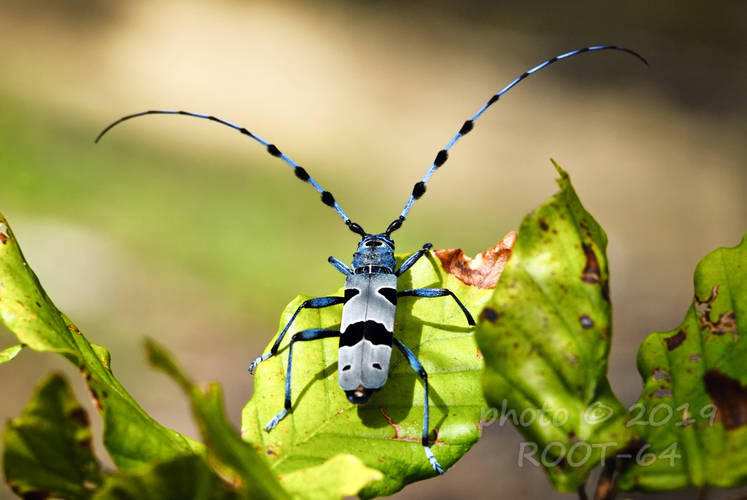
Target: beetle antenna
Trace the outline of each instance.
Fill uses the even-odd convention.
[[[111,128],[127,120],[138,117],[152,114],[181,115],[204,119],[215,122],[230,127],[251,138],[263,145],[271,156],[280,158],[287,164],[292,167],[297,178],[312,185],[321,195],[321,201],[326,205],[334,208],[351,231],[364,237],[368,235],[359,224],[352,222],[336,201],[331,193],[323,189],[307,172],[304,168],[297,164],[282,152],[273,144],[268,142],[244,128],[229,122],[213,116],[184,111],[168,110],[148,110],[123,117],[106,127],[95,140],[96,144]]]
[[[435,171],[447,161],[449,151],[460,138],[470,132],[474,127],[474,122],[478,118],[505,93],[530,75],[544,68],[557,61],[571,57],[586,52],[611,49],[626,52],[638,58],[647,65],[647,61],[639,54],[629,49],[618,46],[592,46],[572,51],[555,57],[529,70],[516,79],[488,100],[486,104],[481,107],[473,117],[465,121],[458,133],[454,136],[444,149],[438,152],[435,159],[423,178],[414,187],[412,193],[400,216],[391,223],[386,232],[387,237],[392,232],[400,228],[412,206],[426,191],[426,183]]]

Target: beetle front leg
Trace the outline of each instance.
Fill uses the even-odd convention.
[[[453,292],[447,289],[433,288],[424,288],[420,289],[416,289],[406,290],[398,292],[398,297],[403,297],[407,296],[429,298],[450,296],[454,299],[465,315],[469,325],[474,326],[475,322],[471,314],[459,299],[455,296]]]
[[[338,259],[332,256],[328,257],[328,262],[333,265],[336,269],[347,276],[354,274],[354,271],[351,269]]]
[[[432,243],[426,243],[421,250],[418,251],[405,261],[395,273],[396,276],[398,277],[408,270],[432,247]]]

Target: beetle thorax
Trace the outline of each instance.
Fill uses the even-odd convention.
[[[394,257],[394,242],[389,238],[383,235],[366,235],[359,244],[357,251],[353,256],[352,266],[356,274],[365,273],[394,273],[396,265],[396,261]]]

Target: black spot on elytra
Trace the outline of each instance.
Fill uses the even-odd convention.
[[[382,288],[378,289],[378,293],[387,299],[392,305],[397,306],[397,291],[393,288],[385,287],[387,288]]]
[[[360,291],[356,289],[350,288],[346,288],[344,294],[344,298],[346,303],[351,299],[360,293]]]
[[[381,324],[371,320],[369,320],[350,324],[345,331],[341,333],[339,347],[352,346],[360,342],[364,339],[368,340],[375,345],[392,345],[393,333],[389,331]]]

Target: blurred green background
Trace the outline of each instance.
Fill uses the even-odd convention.
[[[146,109],[180,109],[213,114],[242,125],[277,145],[334,195],[348,214],[371,232],[383,231],[402,209],[412,187],[460,126],[491,96],[524,71],[557,54],[589,45],[620,44],[639,51],[651,62],[648,68],[623,53],[592,53],[560,63],[526,80],[478,121],[474,132],[458,144],[396,236],[399,252],[412,252],[429,240],[437,248],[461,247],[472,256],[491,246],[556,189],[550,156],[569,172],[583,203],[608,232],[615,328],[610,374],[614,391],[628,405],[636,400],[642,386],[634,365],[637,347],[649,332],[678,326],[692,299],[692,273],[697,262],[715,247],[736,245],[747,228],[747,93],[747,5],[743,2],[577,2],[319,1],[161,0],[117,2],[86,0],[0,0],[0,210],[7,216],[30,263],[55,302],[91,340],[111,349],[115,374],[154,418],[176,430],[196,435],[183,398],[170,382],[147,367],[141,346],[146,335],[169,345],[196,380],[218,379],[226,388],[228,412],[238,427],[240,409],[251,395],[252,378],[245,370],[273,336],[281,309],[297,294],[324,295],[342,286],[341,275],[325,262],[329,254],[348,262],[357,240],[311,188],[297,181],[288,167],[239,134],[207,122],[180,117],[146,117],[118,126],[95,147],[92,141],[105,126],[121,116]],[[559,498],[538,468],[517,465],[520,437],[513,428],[492,425],[474,450],[443,477],[408,487],[396,498]],[[17,417],[42,375],[54,368],[69,373],[84,400],[89,399],[75,371],[51,354],[27,352],[0,368],[0,418]],[[0,350],[15,343],[13,335],[0,330]],[[0,487],[0,500],[13,496]]]

